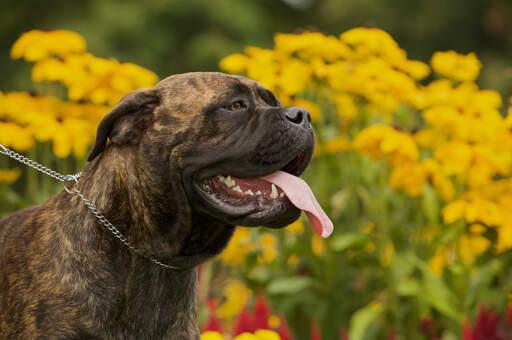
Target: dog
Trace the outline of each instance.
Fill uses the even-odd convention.
[[[281,228],[296,220],[301,212],[282,192],[260,178],[277,171],[297,176],[305,170],[313,155],[314,137],[308,111],[297,107],[283,107],[273,93],[252,80],[236,75],[197,72],[171,76],[161,81],[152,89],[141,89],[128,94],[101,120],[88,160],[77,183],[68,186],[70,191],[77,189],[110,221],[139,253],[122,242],[100,222],[78,196],[62,191],[41,205],[24,209],[0,221],[0,339],[161,339],[188,340],[201,338],[196,321],[195,298],[198,264],[220,253],[227,244],[237,225]],[[171,269],[151,262],[148,258],[156,259]]]

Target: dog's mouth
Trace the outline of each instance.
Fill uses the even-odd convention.
[[[202,190],[212,196],[218,201],[231,206],[241,206],[256,202],[262,206],[271,206],[279,203],[278,201],[286,202],[287,198],[285,192],[275,185],[261,178],[242,178],[225,174],[205,178],[201,183]],[[280,170],[297,176],[300,165],[304,163],[305,155],[303,151],[301,153]]]
[[[323,237],[327,237],[332,231],[332,224],[320,207],[306,183],[298,177],[310,160],[303,151],[291,161],[277,171],[273,171],[263,176],[254,178],[242,178],[226,173],[209,176],[199,181],[196,187],[210,208],[209,212],[230,223],[248,226],[255,226],[262,225],[275,228],[284,227],[297,219],[303,209],[310,219],[312,225],[316,232]]]

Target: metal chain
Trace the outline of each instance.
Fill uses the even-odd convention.
[[[36,162],[14,151],[7,148],[0,144],[0,153],[4,154],[24,164],[37,170],[59,181],[63,182],[67,182],[72,181],[80,177],[80,173],[73,175],[63,175]]]
[[[96,218],[102,224],[121,242],[132,251],[156,264],[166,268],[177,270],[181,268],[166,264],[156,259],[144,254],[141,250],[132,245],[120,231],[103,215],[97,210],[94,206],[78,189],[78,179],[81,175],[81,172],[74,175],[63,175],[36,162],[12,150],[11,150],[0,144],[0,153],[8,156],[57,180],[63,182],[75,182],[75,190],[70,190],[64,184],[64,189],[70,194],[74,194],[78,196]]]

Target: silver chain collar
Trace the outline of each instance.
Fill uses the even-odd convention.
[[[132,245],[120,231],[103,215],[97,210],[94,206],[78,189],[78,179],[81,175],[81,172],[73,175],[63,175],[16,152],[7,148],[0,143],[0,153],[6,155],[55,179],[63,183],[70,182],[75,182],[75,187],[73,190],[69,189],[64,184],[64,188],[67,193],[77,195],[101,224],[107,229],[121,242],[127,247],[134,252],[152,262],[163,267],[176,270],[181,268],[174,266],[163,263],[157,259],[151,257],[145,254],[139,249]]]

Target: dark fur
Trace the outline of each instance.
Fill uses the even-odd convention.
[[[207,165],[213,168],[227,167],[250,176],[258,176],[282,167],[296,148],[283,131],[271,141],[263,135],[262,127],[242,132],[251,137],[243,143],[235,139],[243,123],[235,116],[231,119],[218,115],[215,107],[236,97],[251,96],[254,102],[252,114],[269,114],[282,108],[271,93],[245,78],[215,73],[193,73],[166,78],[151,90],[140,90],[127,95],[100,124],[96,141],[79,182],[79,189],[132,243],[146,254],[182,269],[170,270],[159,266],[132,252],[99,223],[76,195],[71,195],[63,191],[40,206],[24,209],[0,222],[0,339],[164,339],[183,340],[200,339],[195,316],[196,265],[223,250],[232,234],[237,219],[212,217],[203,206],[195,206],[191,185],[197,170]],[[274,225],[287,223],[297,217],[291,215]],[[273,123],[280,127],[282,117],[277,117]],[[272,142],[281,147],[272,149]]]

